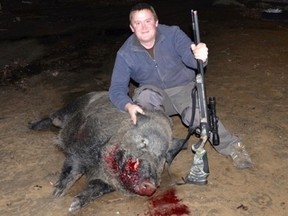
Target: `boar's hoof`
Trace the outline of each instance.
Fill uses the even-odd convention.
[[[83,205],[81,203],[79,198],[77,197],[75,197],[69,208],[69,212],[74,212],[80,209]]]
[[[28,128],[33,130],[38,131],[42,129],[46,129],[50,127],[52,124],[52,119],[49,117],[45,117],[45,118],[38,120],[28,122]]]
[[[61,197],[65,195],[67,190],[66,191],[64,187],[62,187],[56,183],[55,188],[53,192],[53,196],[57,197]]]
[[[59,190],[57,187],[53,192],[53,196],[58,197],[64,196],[66,194],[62,191],[64,190]]]

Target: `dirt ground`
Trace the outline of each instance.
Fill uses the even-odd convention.
[[[103,216],[112,215],[139,216],[174,215],[210,216],[253,215],[272,215],[283,216],[288,215],[288,142],[287,137],[288,121],[287,114],[288,28],[288,22],[263,20],[258,9],[225,7],[211,7],[207,5],[198,5],[189,0],[175,1],[169,0],[164,3],[159,1],[152,2],[158,12],[161,23],[180,25],[191,36],[190,9],[198,10],[202,40],[209,48],[209,63],[206,76],[207,95],[217,97],[217,111],[220,118],[229,130],[241,137],[251,155],[254,165],[251,170],[237,170],[232,164],[231,160],[218,154],[210,145],[206,145],[210,169],[208,184],[204,186],[188,185],[176,186],[174,183],[186,175],[191,167],[193,157],[190,150],[182,151],[176,158],[168,172],[164,172],[161,186],[153,197],[162,196],[169,191],[177,197],[178,203],[169,203],[157,212],[151,204],[151,198],[132,196],[115,192],[99,198],[74,215],[95,215]],[[123,5],[120,0],[118,5],[85,3],[58,3],[42,6],[24,3],[17,8],[6,10],[4,4],[0,13],[0,70],[1,74],[0,93],[0,215],[43,216],[69,215],[68,208],[73,198],[85,184],[84,178],[77,182],[65,197],[55,199],[52,195],[53,187],[63,163],[64,156],[53,144],[58,131],[54,130],[35,132],[27,129],[27,123],[59,108],[77,96],[90,91],[108,89],[115,53],[130,33],[128,26],[128,12],[133,1]],[[187,131],[177,117],[173,117],[175,136],[185,138]],[[189,210],[181,215],[181,207]],[[196,141],[194,137],[189,140],[190,145]]]

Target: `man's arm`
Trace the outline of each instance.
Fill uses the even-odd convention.
[[[191,68],[197,69],[197,63],[196,59],[199,59],[203,61],[203,66],[206,66],[208,61],[208,49],[205,43],[200,43],[197,45],[193,42],[191,41],[190,37],[179,28],[177,28],[175,32],[174,42],[177,53],[180,55],[185,65]]]
[[[126,63],[122,57],[117,53],[117,54],[114,66],[109,89],[109,97],[112,103],[119,109],[124,111],[125,109],[125,105],[128,103],[132,103],[132,99],[128,96],[130,77],[130,73],[128,65]]]
[[[128,65],[126,63],[121,56],[117,53],[116,59],[112,75],[111,82],[109,90],[109,97],[111,101],[118,109],[123,110],[128,112],[130,116],[133,123],[134,124],[136,124],[137,120],[136,114],[139,113],[144,114],[143,110],[138,105],[134,104],[133,103],[131,99],[128,95],[130,78],[130,74]]]

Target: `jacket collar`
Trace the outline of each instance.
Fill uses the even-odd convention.
[[[144,51],[145,49],[141,44],[133,32],[132,39],[132,50],[135,51]],[[166,38],[165,37],[159,30],[159,27],[157,27],[156,38],[155,44],[154,47]]]

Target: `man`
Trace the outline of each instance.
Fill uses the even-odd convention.
[[[168,116],[179,114],[184,125],[188,126],[191,120],[192,106],[191,92],[195,85],[195,70],[197,67],[197,59],[201,60],[207,66],[208,50],[205,43],[200,43],[196,46],[186,34],[176,26],[170,26],[159,24],[157,15],[153,7],[145,3],[139,3],[132,8],[129,15],[130,21],[130,28],[133,33],[126,41],[118,51],[117,54],[109,90],[109,96],[113,104],[120,109],[126,111],[130,114],[132,122],[136,124],[136,113],[144,113],[142,108],[149,109],[158,109],[163,110]],[[220,145],[214,147],[219,153],[231,157],[235,166],[241,169],[246,168],[250,168],[252,165],[251,159],[240,140],[237,136],[231,134],[224,128],[223,124],[219,120],[218,130],[220,138]],[[139,88],[137,88],[132,99],[128,96],[129,88],[129,84],[131,79],[139,84]],[[193,125],[200,125],[199,111],[200,110],[196,109]]]

